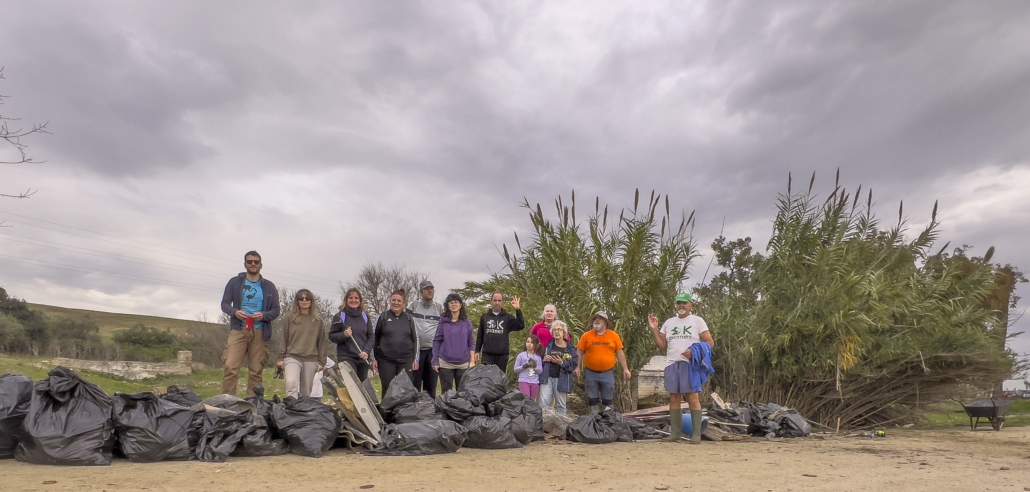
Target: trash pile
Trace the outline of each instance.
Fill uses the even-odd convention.
[[[260,391],[254,398],[242,399],[228,395],[219,395],[204,401],[191,391],[173,387],[161,396],[148,392],[130,395],[120,394],[109,396],[99,387],[84,380],[69,368],[57,367],[44,379],[35,383],[21,375],[0,375],[0,458],[14,458],[28,463],[58,465],[109,465],[116,454],[135,462],[151,462],[173,460],[225,461],[229,456],[269,456],[289,453],[318,457],[330,448],[338,435],[339,422],[336,412],[316,399],[265,400]]]
[[[597,444],[640,439],[655,439],[664,437],[650,425],[626,419],[616,411],[608,409],[597,415],[576,417],[560,416],[550,411],[545,413],[537,402],[527,398],[518,391],[506,392],[506,376],[494,365],[479,365],[467,371],[460,382],[457,390],[450,390],[432,399],[416,390],[407,375],[400,375],[392,381],[381,405],[386,422],[381,445],[371,450],[369,454],[395,454],[404,455],[454,452],[461,447],[488,449],[507,449],[520,448],[532,442],[549,436],[576,442]]]
[[[191,390],[170,386],[162,396],[150,392],[110,395],[65,367],[54,368],[45,379],[35,383],[21,375],[0,375],[0,458],[15,458],[29,463],[59,465],[109,465],[113,456],[122,456],[134,462],[181,460],[221,462],[233,456],[274,456],[288,453],[319,458],[336,444],[361,447],[371,455],[423,455],[455,452],[462,447],[489,449],[515,449],[549,437],[594,444],[664,437],[654,426],[627,418],[610,408],[597,415],[575,417],[544,413],[538,403],[517,391],[507,391],[505,374],[494,365],[479,365],[467,370],[457,387],[433,398],[417,390],[406,373],[399,374],[378,406],[348,364],[327,371],[322,383],[327,390],[328,405],[315,398],[266,399],[260,387],[254,396],[244,399],[225,394],[202,400]]]
[[[796,438],[809,436],[812,431],[810,423],[795,410],[773,403],[759,403],[742,402],[735,404],[727,404],[715,393],[711,393],[713,403],[704,413],[701,424],[702,436],[706,440],[723,441],[747,439],[752,436],[770,438]],[[641,433],[654,432],[664,436],[668,436],[669,420],[669,406],[644,409],[626,414],[627,421],[653,425],[650,430],[644,429]],[[689,412],[683,411],[683,432],[688,434],[692,424]]]
[[[457,389],[448,390],[434,399],[416,389],[406,374],[400,374],[392,381],[380,405],[387,423],[383,428],[381,444],[371,450],[369,454],[392,455],[432,454],[454,452],[461,447],[489,449],[503,449],[520,448],[534,440],[544,439],[543,413],[537,401],[527,399],[518,391],[507,392],[505,374],[496,366],[483,364],[473,367],[464,374]]]
[[[811,434],[811,426],[808,421],[795,410],[773,403],[758,403],[741,402],[733,406],[728,405],[724,408],[714,407],[708,410],[708,414],[712,423],[721,427],[730,432],[755,436],[786,438],[806,437]]]

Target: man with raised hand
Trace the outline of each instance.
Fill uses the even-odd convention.
[[[690,293],[681,293],[675,298],[676,315],[665,321],[659,330],[659,321],[654,314],[649,315],[648,323],[659,349],[666,350],[667,364],[664,373],[665,387],[670,396],[670,440],[679,442],[682,431],[682,421],[681,401],[685,395],[691,412],[691,443],[699,443],[701,438],[701,425],[702,415],[700,401],[700,393],[708,377],[713,371],[711,365],[711,351],[714,347],[714,340],[704,319],[692,313],[696,300]]]
[[[492,364],[500,368],[502,372],[506,372],[510,349],[510,333],[524,329],[525,324],[520,302],[520,298],[516,296],[512,298],[511,305],[515,312],[514,316],[503,309],[504,295],[500,292],[493,292],[491,298],[491,308],[480,317],[475,348],[477,363]]]

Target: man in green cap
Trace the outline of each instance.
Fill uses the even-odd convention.
[[[648,318],[648,323],[659,349],[666,350],[667,364],[664,374],[665,387],[670,395],[670,440],[679,442],[682,431],[682,419],[681,402],[684,394],[688,400],[692,422],[691,443],[699,443],[701,436],[701,418],[700,391],[707,374],[702,375],[702,366],[707,363],[710,370],[711,350],[714,346],[714,340],[705,321],[691,312],[698,300],[688,293],[681,293],[675,299],[676,315],[665,321],[660,328],[658,318],[652,313]],[[698,353],[709,360],[694,360]],[[707,343],[707,347],[693,345]]]

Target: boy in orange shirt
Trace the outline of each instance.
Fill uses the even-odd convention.
[[[575,371],[576,377],[581,380],[585,377],[585,388],[592,414],[598,414],[602,407],[611,407],[614,397],[616,359],[623,369],[623,378],[628,382],[632,376],[626,360],[622,339],[617,333],[610,330],[610,322],[606,313],[600,311],[591,318],[591,330],[584,333],[577,346],[579,357],[579,366]]]

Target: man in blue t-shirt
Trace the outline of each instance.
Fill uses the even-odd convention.
[[[255,388],[262,384],[262,371],[267,358],[267,345],[271,338],[271,322],[280,315],[278,292],[274,284],[260,275],[262,264],[260,255],[254,250],[245,254],[245,271],[230,279],[226,285],[221,303],[221,310],[230,317],[230,329],[224,356],[224,374],[222,388],[223,393],[236,396],[240,369],[246,359],[248,368],[248,393],[253,393]]]

